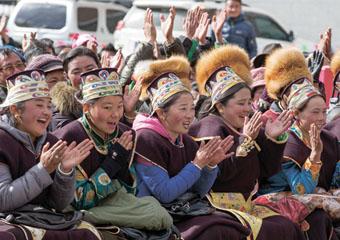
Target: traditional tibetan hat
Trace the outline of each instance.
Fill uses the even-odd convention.
[[[181,56],[174,56],[164,60],[157,60],[150,64],[149,69],[142,74],[143,79],[142,82],[142,95],[141,97],[143,100],[150,99],[153,110],[153,112],[160,108],[162,106],[174,95],[181,92],[190,92],[190,88],[191,84],[189,78],[191,69],[190,64],[186,58]]]
[[[266,60],[266,66],[265,77],[266,87],[268,94],[272,99],[277,100],[281,100],[284,93],[283,91],[288,89],[286,87],[293,82],[303,78],[307,78],[310,82],[312,78],[310,71],[309,73],[308,67],[302,52],[295,48],[282,48],[273,52]]]
[[[291,83],[289,94],[286,101],[288,106],[288,110],[298,109],[302,108],[306,103],[309,99],[315,96],[319,96],[323,97],[322,95],[313,85],[308,79],[302,79],[298,81],[297,81],[292,84]]]
[[[123,96],[122,88],[119,81],[119,76],[115,69],[111,68],[100,68],[83,73],[81,76],[82,83],[80,91],[76,93],[76,97],[79,102],[83,104],[91,100],[101,98],[107,96]]]
[[[49,89],[45,79],[45,76],[43,71],[35,69],[32,70],[24,71],[15,74],[7,78],[6,82],[7,84],[8,94],[4,102],[0,106],[1,107],[7,107],[14,104],[32,99],[46,97],[50,97]]]
[[[234,45],[228,45],[212,50],[201,56],[196,66],[196,78],[199,90],[202,95],[210,96],[212,101],[212,107],[225,96],[226,92],[230,90],[238,84],[247,84],[249,87],[252,83],[250,68],[250,62],[247,53],[239,47]]]

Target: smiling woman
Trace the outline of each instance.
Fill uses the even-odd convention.
[[[77,146],[74,142],[68,146],[66,142],[60,141],[54,136],[46,131],[48,125],[51,119],[51,100],[48,87],[43,72],[39,70],[31,70],[18,73],[8,78],[7,85],[9,89],[7,97],[1,107],[6,107],[7,111],[0,124],[0,212],[12,214],[14,210],[19,212],[21,208],[28,207],[36,208],[42,206],[49,209],[54,209],[59,212],[63,210],[73,200],[74,180],[75,174],[74,167],[87,157],[92,146],[91,141],[84,141]],[[73,230],[58,231],[54,230],[52,222],[44,225],[44,229],[36,228],[40,222],[32,219],[28,224],[31,228],[13,226],[16,239],[22,239],[20,231],[24,229],[26,234],[31,235],[30,231],[41,234],[42,239],[64,239],[68,237],[77,238],[97,239],[95,234],[90,231],[77,229],[79,221],[75,221]],[[17,223],[18,218],[12,217],[12,222]],[[0,239],[8,239],[3,236],[0,230]],[[61,230],[66,229],[65,226],[58,229]],[[30,216],[27,211],[25,216]],[[6,225],[12,225],[8,221]],[[63,219],[68,220],[60,214]]]
[[[213,185],[212,190],[209,194],[209,201],[217,208],[225,212],[232,211],[241,218],[253,220],[247,222],[252,230],[251,236],[255,239],[271,239],[274,233],[276,239],[305,239],[298,225],[270,210],[252,203],[252,199],[257,191],[259,179],[279,172],[287,135],[285,131],[289,127],[291,118],[288,112],[283,112],[277,120],[267,124],[262,129],[261,113],[257,112],[249,119],[251,107],[251,96],[250,87],[251,83],[250,72],[250,64],[246,52],[237,46],[229,45],[208,52],[202,56],[196,66],[196,78],[201,92],[209,96],[207,100],[206,109],[202,109],[204,117],[190,127],[189,133],[198,142],[210,140],[217,135],[223,139],[233,136],[235,140],[231,149],[236,154],[230,158],[226,158],[219,164],[220,172]],[[276,234],[277,230],[285,234]]]
[[[77,169],[75,199],[72,205],[79,210],[84,210],[85,219],[96,225],[109,224],[120,227],[129,227],[137,229],[158,230],[169,229],[173,220],[154,198],[137,198],[133,195],[135,188],[133,170],[130,166],[134,156],[135,142],[135,133],[127,126],[119,122],[124,113],[123,102],[123,94],[116,70],[111,68],[102,68],[86,72],[81,75],[81,90],[75,95],[83,107],[83,116],[77,121],[72,122],[54,133],[59,137],[67,141],[81,142],[85,139],[91,139],[95,145],[91,153]]]

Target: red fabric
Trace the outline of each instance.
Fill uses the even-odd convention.
[[[310,214],[310,210],[302,203],[295,199],[289,197],[285,197],[280,199],[276,201],[274,201],[270,199],[265,196],[261,196],[254,200],[256,204],[266,206],[286,217],[292,221],[296,223],[300,223]]]

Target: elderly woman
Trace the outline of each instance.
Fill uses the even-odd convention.
[[[93,146],[91,141],[87,140],[80,142],[77,146],[74,142],[67,146],[66,142],[60,140],[45,131],[51,119],[51,100],[43,72],[39,70],[30,71],[20,72],[10,77],[7,82],[9,92],[5,102],[0,106],[9,108],[0,123],[0,211],[10,214],[18,211],[27,205],[41,206],[58,211],[62,210],[72,202],[75,183],[75,172],[74,167],[85,159]],[[25,234],[40,235],[42,239],[77,239],[81,238],[96,239],[95,235],[85,230],[66,230],[62,231],[46,230],[39,228],[34,228],[34,219],[29,226],[13,225],[17,228],[26,232],[14,231],[16,239],[20,239]],[[4,231],[11,232],[8,228],[13,227],[10,222],[2,222],[10,226]],[[0,233],[1,239],[5,239],[5,233]]]
[[[98,225],[107,224],[122,227],[151,230],[161,230],[170,228],[173,220],[153,197],[137,198],[129,192],[134,192],[134,178],[128,169],[134,156],[135,140],[135,133],[125,125],[119,122],[124,113],[122,91],[118,78],[118,73],[113,69],[105,68],[91,71],[82,74],[82,84],[81,91],[76,94],[83,107],[83,116],[77,120],[56,131],[55,135],[67,141],[81,142],[85,139],[91,139],[94,143],[94,148],[89,156],[77,167],[76,190],[76,196],[73,206],[77,209],[85,210],[85,219],[94,224]]]
[[[268,122],[262,129],[261,113],[257,112],[249,119],[251,108],[251,90],[249,86],[251,82],[250,71],[250,65],[247,54],[237,46],[229,45],[212,51],[202,56],[196,67],[196,76],[201,93],[210,96],[202,111],[207,115],[191,126],[189,133],[196,141],[203,141],[218,136],[224,139],[231,135],[235,139],[232,149],[235,155],[219,164],[220,172],[212,188],[209,199],[216,208],[226,211],[231,211],[245,220],[252,230],[252,234],[255,239],[297,239],[303,239],[302,233],[296,225],[284,217],[276,214],[268,209],[252,204],[252,197],[257,193],[258,183],[261,178],[272,176],[280,170],[281,158],[284,149],[286,138],[285,130],[289,127],[291,118],[288,112],[283,112],[274,122]],[[279,230],[283,234],[277,234]]]
[[[138,196],[153,196],[164,204],[172,204],[183,197],[190,193],[196,194],[200,197],[204,197],[211,187],[219,171],[218,163],[233,154],[227,152],[232,144],[232,137],[224,139],[215,138],[199,147],[187,133],[195,115],[193,99],[189,88],[190,84],[189,80],[190,66],[187,60],[182,57],[172,57],[168,59],[156,61],[151,64],[147,72],[143,75],[142,94],[151,101],[152,109],[152,115],[138,115],[133,126],[137,132],[138,140],[136,148],[136,169],[138,177]],[[184,239],[241,239],[246,237],[250,232],[229,214],[214,214],[205,216],[198,216],[186,219],[179,219],[176,225],[181,232]]]

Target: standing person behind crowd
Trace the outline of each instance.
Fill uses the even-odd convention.
[[[20,208],[30,204],[56,210],[60,212],[68,206],[74,198],[75,176],[74,167],[81,162],[90,154],[90,150],[93,146],[92,142],[88,140],[83,141],[77,145],[73,142],[68,147],[66,142],[60,141],[54,136],[48,133],[46,129],[51,119],[51,101],[48,88],[42,70],[32,70],[17,73],[8,79],[9,92],[5,102],[0,106],[9,108],[0,123],[0,212],[10,214]],[[98,239],[86,230],[77,230],[77,229],[58,231],[39,228],[28,228],[24,226],[20,230],[32,231],[32,238],[37,235],[46,240],[83,239]],[[26,239],[23,232],[17,235],[14,231],[15,239]],[[50,218],[51,222],[45,221],[46,225],[52,225],[57,223]],[[34,217],[31,218],[30,225],[35,222]],[[5,225],[14,226],[6,221]],[[0,232],[1,239],[5,238]],[[13,239],[13,233],[9,239]],[[19,228],[18,224],[13,227]]]
[[[261,112],[256,112],[249,120],[249,115],[251,111],[251,91],[249,86],[251,83],[250,62],[245,51],[237,46],[233,45],[228,45],[211,51],[206,54],[202,55],[196,66],[196,75],[199,88],[201,93],[210,96],[207,102],[206,109],[202,109],[204,117],[190,127],[189,134],[197,141],[207,141],[218,135],[223,139],[233,136],[234,142],[232,150],[236,155],[224,160],[219,165],[219,173],[209,195],[210,202],[217,208],[227,212],[232,211],[239,219],[243,219],[252,230],[252,239],[304,239],[303,235],[298,226],[282,216],[266,208],[252,204],[252,198],[257,193],[258,182],[261,178],[271,176],[280,170],[282,155],[287,137],[286,130],[290,125],[291,118],[288,112],[283,112],[277,120],[267,123],[262,129]]]
[[[24,70],[25,69],[25,65],[23,56],[21,56],[19,52],[14,49],[16,48],[8,47],[1,47],[0,50],[0,102],[4,101],[7,95],[7,91],[6,80],[10,75],[17,73]]]
[[[137,198],[126,190],[134,192],[134,179],[128,169],[134,156],[135,142],[135,134],[130,128],[119,122],[124,113],[122,88],[119,83],[119,77],[115,69],[105,68],[87,72],[82,74],[83,85],[77,95],[78,100],[82,103],[84,113],[81,118],[56,131],[55,135],[64,140],[80,142],[89,138],[94,142],[95,147],[87,158],[77,167],[76,190],[76,196],[72,206],[79,210],[85,210],[85,219],[97,225],[110,224],[121,227],[130,227],[139,229],[156,230],[169,229],[172,223],[172,219],[153,197]]]
[[[215,33],[211,33],[212,38],[213,42],[217,42],[219,44],[228,43],[235,44],[246,50],[246,51],[251,59],[257,55],[256,35],[255,30],[251,23],[245,19],[244,14],[241,12],[242,8],[242,0],[227,0],[226,3],[225,8],[221,10],[217,24],[222,26],[222,30],[221,34],[216,34],[215,30],[214,31]],[[212,25],[213,29],[215,27]]]
[[[153,196],[164,204],[171,204],[187,194],[196,193],[201,199],[209,191],[219,171],[218,163],[232,154],[227,152],[232,144],[231,136],[222,141],[218,138],[214,138],[210,143],[198,146],[187,133],[190,125],[194,118],[195,110],[192,96],[190,92],[190,83],[189,79],[190,67],[188,60],[182,57],[172,57],[165,60],[159,60],[152,63],[143,75],[142,90],[143,97],[150,99],[152,107],[151,115],[138,114],[133,126],[137,133],[137,140],[135,164],[138,178],[138,196]],[[182,237],[189,240],[194,239],[244,239],[250,232],[229,215],[220,213],[204,216],[191,217],[179,219],[176,225],[182,233]]]

